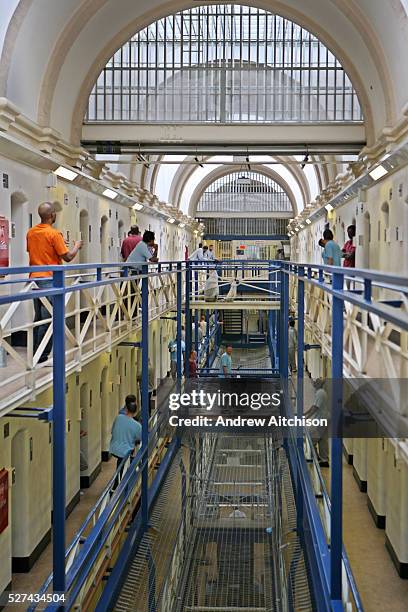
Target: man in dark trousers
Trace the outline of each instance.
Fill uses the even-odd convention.
[[[117,470],[123,460],[127,455],[135,450],[136,444],[141,441],[142,429],[141,424],[134,419],[137,408],[136,403],[125,404],[125,412],[118,414],[113,423],[110,446],[110,452],[117,460]],[[122,473],[122,471],[115,481],[114,490],[118,483],[119,477]]]
[[[82,246],[82,241],[75,241],[72,250],[68,249],[61,232],[52,227],[56,220],[55,206],[51,203],[46,202],[39,205],[38,212],[41,222],[37,225],[28,230],[26,239],[30,266],[52,266],[59,265],[64,261],[68,263],[73,260]],[[46,289],[53,286],[52,272],[31,272],[29,278],[35,281],[39,289]],[[40,299],[34,299],[35,323],[52,317]],[[33,353],[35,354],[45,335],[48,327],[48,323],[34,327],[34,336]],[[50,339],[38,361],[40,363],[47,361],[52,348],[52,339]],[[52,304],[52,297],[47,300]]]

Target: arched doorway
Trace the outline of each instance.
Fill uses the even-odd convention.
[[[26,234],[28,229],[28,225],[27,205],[28,203],[26,195],[22,192],[16,192],[11,195],[11,216],[10,239],[10,266],[20,266],[27,265],[28,259],[26,248]]]
[[[110,428],[112,419],[110,412],[110,402],[109,379],[109,370],[108,366],[105,366],[102,371],[101,376],[101,455],[102,461],[109,461]]]
[[[87,263],[89,260],[88,252],[89,248],[89,214],[87,210],[81,210],[80,215],[80,229],[81,239],[83,242],[82,248],[79,253],[79,263]]]
[[[11,494],[11,517],[12,539],[12,558],[24,558],[30,555],[29,544],[29,531],[28,527],[30,522],[29,511],[29,497],[28,493],[30,485],[29,482],[29,435],[27,430],[20,430],[14,436],[11,442],[11,461],[13,472]]]
[[[121,252],[121,245],[123,240],[126,236],[126,234],[124,230],[124,224],[123,220],[119,220],[118,223],[118,240],[117,255],[118,261],[120,261],[121,255],[120,250]]]
[[[365,212],[363,220],[363,259],[362,266],[367,269],[371,268],[370,267],[370,255],[371,233],[371,220],[369,212]]]
[[[89,472],[89,397],[89,390],[88,383],[83,383],[80,388],[80,433],[79,431],[80,438],[80,464],[81,484],[81,488],[85,486]]]
[[[108,218],[105,214],[101,219],[100,232],[101,256],[101,261],[104,262],[108,261],[109,257],[109,247],[108,224]]]

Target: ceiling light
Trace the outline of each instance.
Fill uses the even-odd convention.
[[[298,226],[296,229],[295,227],[295,232],[299,232],[300,230],[300,229]]]
[[[304,225],[300,225],[300,227],[299,225],[300,229],[304,229]]]
[[[118,194],[118,193],[110,189],[105,189],[102,195],[112,200],[114,200],[117,198]]]
[[[137,211],[141,211],[143,209],[143,205],[139,204],[140,203],[136,203],[133,205],[133,209]]]
[[[77,178],[78,174],[78,173],[75,172],[62,166],[59,166],[53,173],[60,177],[72,182],[73,181]]]
[[[179,226],[180,228],[184,228],[185,227],[185,223],[180,223]]]
[[[175,218],[169,218],[167,221],[168,223],[173,224],[175,223]]]
[[[306,224],[309,225],[311,224],[311,220],[310,219],[306,219]]]
[[[334,209],[334,208],[331,204],[327,204],[326,203],[325,208],[329,213],[333,211]]]
[[[384,166],[380,165],[370,172],[369,173],[372,179],[376,181],[384,177],[388,172],[388,171]]]

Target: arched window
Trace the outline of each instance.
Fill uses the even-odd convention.
[[[251,123],[290,122],[361,122],[362,114],[357,95],[348,76],[335,56],[313,34],[291,21],[267,11],[247,6],[226,4],[198,6],[161,19],[136,34],[115,53],[99,76],[90,97],[86,121],[172,122]]]
[[[251,171],[240,171],[221,177],[207,187],[198,202],[197,213],[246,213],[292,213],[293,209],[290,199],[286,192],[276,181],[262,174]]]

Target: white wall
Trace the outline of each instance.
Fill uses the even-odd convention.
[[[356,267],[362,267],[400,274],[408,274],[408,168],[404,167],[394,174],[372,186],[366,193],[363,201],[356,197],[339,208],[332,214],[326,217],[335,235],[335,239],[341,247],[347,239],[346,232],[348,224],[356,223]],[[321,254],[322,250],[317,243],[323,232],[326,219],[322,219],[299,232],[298,236],[291,239],[292,251],[292,259],[301,262],[322,263]],[[369,214],[370,236],[368,234],[367,216]],[[389,212],[387,216],[387,205]]]

